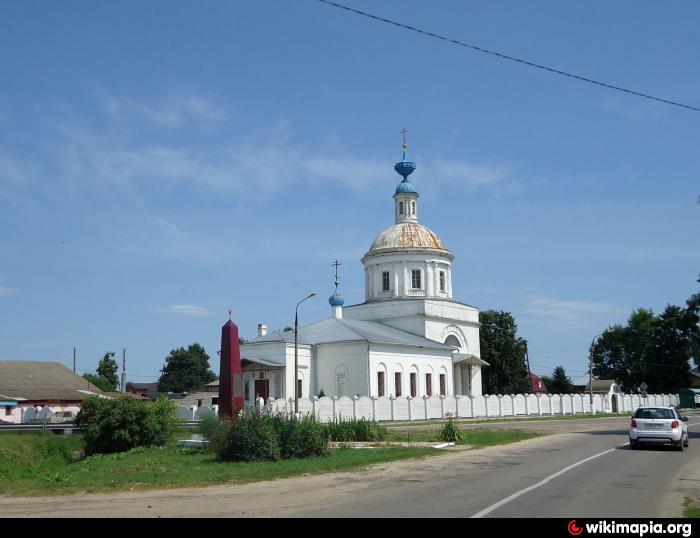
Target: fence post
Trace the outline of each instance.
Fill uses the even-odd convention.
[[[319,400],[318,396],[312,395],[311,394],[310,399],[312,403],[312,413],[315,419],[318,420],[319,418],[317,408],[317,403]]]
[[[475,397],[474,397],[470,395],[469,397],[470,403],[470,414],[471,418],[476,418],[474,405]]]
[[[503,396],[499,394],[498,396],[497,394],[498,402],[498,415],[499,417],[503,417],[502,402]]]
[[[444,404],[446,397],[447,396],[442,395],[440,395],[441,411],[441,416],[444,420],[445,416]]]
[[[411,403],[413,399],[413,397],[409,395],[406,398],[408,406],[408,420],[411,421],[412,419],[412,408]]]
[[[487,395],[482,395],[483,400],[484,398],[485,408],[485,417],[488,419],[490,417],[489,412],[489,401],[490,397]]]
[[[456,417],[460,417],[460,407],[461,399],[462,399],[461,395],[454,395],[455,403],[455,410]]]
[[[337,421],[336,406],[336,402],[338,399],[338,397],[336,396],[332,396],[331,398],[332,402],[333,416],[333,421],[335,422]]]
[[[377,422],[376,413],[376,402],[378,399],[379,398],[373,396],[370,398],[372,402],[372,420],[375,422]]]
[[[428,418],[428,397],[429,396],[425,395],[422,397],[424,401],[424,409],[425,419],[427,422]]]
[[[530,412],[529,407],[529,394],[524,394],[525,402],[525,416],[529,416]]]
[[[354,395],[350,398],[352,399],[353,407],[353,419],[356,420],[357,418],[357,409],[356,411],[357,404],[358,399],[359,401],[359,396],[355,395]]]
[[[391,420],[392,422],[395,420],[394,403],[396,399],[397,398],[393,395],[390,395],[389,399],[390,399],[391,416]]]

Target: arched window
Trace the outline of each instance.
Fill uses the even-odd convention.
[[[447,345],[457,347],[461,349],[462,345],[457,337],[453,335],[449,335],[445,340],[445,344]]]
[[[336,396],[340,397],[348,395],[347,388],[347,368],[343,365],[339,365],[336,370]]]
[[[415,215],[416,211],[416,205],[415,201],[412,201],[411,204],[411,214],[414,215]]]
[[[404,206],[403,202],[399,202],[399,214],[402,215],[404,214]]]

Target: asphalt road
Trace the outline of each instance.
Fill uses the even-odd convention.
[[[358,472],[313,476],[244,485],[180,490],[91,495],[85,494],[56,498],[0,498],[0,516],[238,516],[347,517],[370,516],[403,517],[431,516],[536,517],[669,517],[681,515],[684,496],[700,496],[700,418],[696,415],[690,419],[690,447],[681,453],[665,447],[633,451],[626,447],[628,418],[601,419],[543,424],[521,423],[517,427],[549,431],[552,435],[515,444],[473,451],[456,450],[429,459],[376,465]]]

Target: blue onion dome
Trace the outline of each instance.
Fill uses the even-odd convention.
[[[394,168],[397,173],[403,177],[403,181],[396,187],[396,194],[403,193],[417,193],[415,186],[408,180],[408,176],[416,170],[416,164],[412,162],[408,161],[405,159],[397,163]]]
[[[404,179],[397,187],[395,192],[396,194],[403,193],[418,193],[415,187],[408,179]]]
[[[344,304],[344,300],[343,296],[337,293],[336,293],[329,297],[329,303],[331,307],[339,306],[343,306]]]
[[[410,174],[414,172],[416,168],[416,164],[407,160],[403,160],[397,163],[396,163],[394,168],[396,172],[400,175],[404,177],[404,182],[406,179]]]

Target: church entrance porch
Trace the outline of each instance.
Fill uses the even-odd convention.
[[[242,363],[244,394],[244,402],[247,407],[254,406],[257,398],[262,398],[267,402],[269,398],[277,398],[284,397],[284,366],[266,360],[243,358]]]
[[[255,390],[254,399],[263,398],[266,402],[269,398],[269,386],[270,382],[269,379],[265,379],[261,380],[255,380]]]

